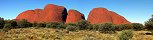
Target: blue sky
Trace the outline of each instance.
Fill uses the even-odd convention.
[[[75,9],[84,14],[86,18],[87,19],[89,12],[94,8],[98,7],[102,7],[107,8],[107,9],[115,12],[125,17],[128,21],[133,22],[139,23],[143,23],[150,18],[153,13],[153,0],[0,0],[0,17],[2,17],[6,19],[15,19],[17,15],[26,10],[32,10],[36,8],[40,8],[43,9],[46,4],[54,4],[66,7],[68,11],[70,9]]]

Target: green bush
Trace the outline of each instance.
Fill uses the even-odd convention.
[[[12,24],[10,25],[14,28],[17,28],[17,22],[14,20],[5,20],[6,25],[7,24]]]
[[[47,23],[46,26],[48,28],[65,28],[65,24],[60,22],[50,22],[52,23]]]
[[[87,26],[87,30],[93,30],[94,29],[92,24],[88,24]]]
[[[119,40],[129,40],[133,37],[133,33],[132,30],[123,30],[121,34],[119,36]]]
[[[78,26],[80,30],[84,30],[87,29],[88,24],[86,20],[82,20],[78,22],[77,25]]]
[[[0,29],[2,29],[3,28],[5,23],[3,18],[0,17]]]
[[[119,24],[121,25],[117,25],[115,30],[121,31],[122,30],[132,29],[132,25],[130,24]]]
[[[66,29],[68,31],[74,31],[78,30],[78,27],[76,26],[67,26]]]
[[[133,23],[131,24],[134,30],[140,30],[144,29],[144,28],[143,24],[137,23]]]
[[[69,23],[67,24],[66,25],[66,30],[69,31],[74,31],[79,30],[79,28],[77,24],[75,23]]]
[[[20,28],[31,27],[33,25],[26,20],[27,19],[23,19],[17,22],[18,28]]]
[[[125,29],[125,25],[123,24],[118,25],[116,26],[116,30],[120,31]]]
[[[40,27],[46,27],[46,23],[37,23],[33,24],[33,26]]]
[[[100,24],[95,24],[92,26],[93,30],[98,31],[99,27]]]
[[[99,31],[103,33],[112,33],[113,32],[114,34],[115,30],[115,25],[111,23],[102,23],[104,24],[100,24],[99,27],[98,31]]]
[[[10,23],[4,25],[3,31],[7,31],[13,28]]]
[[[32,22],[32,27],[37,27],[38,23],[34,22],[33,24]]]
[[[65,25],[69,26],[77,26],[77,24],[73,23],[69,23]]]

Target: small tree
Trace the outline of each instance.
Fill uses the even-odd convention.
[[[0,17],[0,29],[2,29],[3,28],[5,23],[3,18]]]
[[[132,28],[135,30],[140,30],[144,29],[144,28],[143,24],[137,23],[132,23]]]
[[[145,22],[145,25],[146,29],[151,30],[153,29],[153,14],[152,16],[149,20]]]
[[[23,28],[32,26],[33,25],[26,20],[27,19],[23,19],[19,21],[18,20],[17,24],[19,28]]]
[[[153,14],[152,16],[149,20],[149,22],[153,22]]]
[[[153,22],[145,22],[145,28],[149,30],[153,30]]]

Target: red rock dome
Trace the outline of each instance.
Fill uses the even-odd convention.
[[[44,10],[42,9],[28,10],[21,13],[16,17],[16,20],[26,19],[27,21],[32,22],[39,22],[37,23],[42,22],[65,22],[66,20],[67,15],[67,11],[65,7],[61,6],[53,5],[54,4],[49,4],[45,6]]]
[[[68,12],[68,13],[67,15],[67,11],[65,7],[52,4],[49,4],[45,6],[44,9],[42,9],[28,10],[23,12],[18,15],[15,20],[17,20],[18,21],[22,19],[26,19],[27,21],[32,23],[35,22],[39,23],[44,22],[62,22],[71,23],[75,23],[81,20],[85,20],[84,15],[78,11],[70,9]],[[88,17],[87,21],[91,23],[92,24],[97,24],[102,23],[111,22],[115,24],[129,24],[130,22],[126,20],[123,16],[121,16],[114,12],[110,11],[105,8],[95,8],[93,9],[92,9],[88,16]]]
[[[123,17],[115,13],[116,12],[109,11],[105,8],[95,8],[91,10],[88,16],[87,22],[88,21],[92,24],[96,24],[103,23],[110,22],[114,24],[129,24],[131,22],[128,21]]]
[[[83,14],[76,10],[71,9],[68,11],[67,20],[66,18],[66,23],[76,23],[80,21],[81,20],[85,20],[85,18]]]

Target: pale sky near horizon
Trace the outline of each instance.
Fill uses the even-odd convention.
[[[87,18],[89,13],[93,8],[102,7],[106,8],[111,11],[113,11],[117,13],[122,16],[123,16],[129,21],[133,23],[134,22],[139,23],[143,23],[148,20],[151,16],[152,14],[153,16],[153,0],[96,0],[98,1],[92,0],[0,0],[0,17],[2,17],[6,19],[15,19],[17,15],[26,10],[32,10],[36,8],[40,8],[43,9],[45,5],[49,4],[53,4],[66,7],[68,11],[70,9],[75,9],[84,14],[87,20]]]

